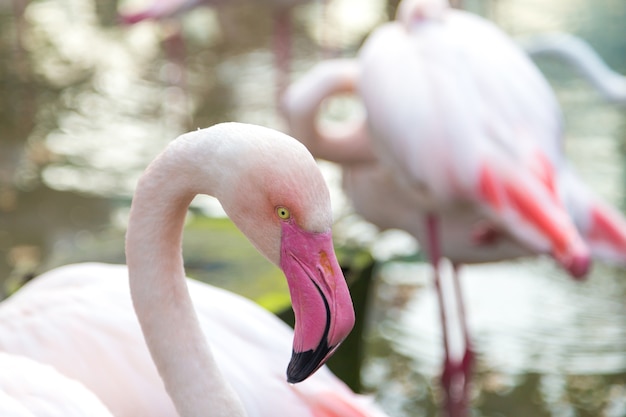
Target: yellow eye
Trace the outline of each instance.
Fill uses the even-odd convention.
[[[290,218],[291,217],[290,212],[286,207],[277,207],[276,212],[279,218],[283,220],[286,220]]]

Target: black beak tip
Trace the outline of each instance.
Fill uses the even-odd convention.
[[[291,360],[287,369],[287,381],[293,384],[302,382],[314,373],[325,363],[335,349],[335,347],[329,347],[326,343],[322,343],[316,350],[310,350],[302,352],[297,352],[293,351]]]

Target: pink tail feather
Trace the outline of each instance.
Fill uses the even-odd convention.
[[[590,225],[585,237],[595,255],[605,260],[622,264],[626,264],[626,221],[623,216],[611,207],[600,203],[596,203],[591,207],[590,220]]]
[[[619,210],[596,197],[592,191],[576,176],[574,172],[566,167],[559,179],[559,186],[569,211],[580,233],[589,246],[594,258],[626,266],[626,218]]]
[[[540,192],[521,177],[521,173],[514,175],[499,175],[487,163],[482,167],[479,183],[479,193],[493,210],[504,217],[506,211],[515,213],[517,218],[526,222],[549,241],[553,255],[558,262],[575,278],[580,278],[586,275],[589,269],[591,261],[588,247],[578,232],[565,209],[557,200],[553,187],[547,186],[554,183],[551,172],[543,170],[539,183],[543,184],[544,192]],[[520,235],[513,230],[513,235]],[[517,223],[514,227],[521,227]]]

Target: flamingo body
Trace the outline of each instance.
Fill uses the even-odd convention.
[[[440,212],[443,253],[455,262],[499,260],[503,255],[496,250],[492,258],[476,244],[464,245],[476,235],[475,225],[483,218],[502,234],[512,236],[523,249],[518,253],[550,253],[574,276],[585,275],[588,265],[588,253],[608,261],[626,264],[626,222],[620,213],[593,195],[576,175],[563,154],[561,116],[558,104],[546,80],[519,48],[494,25],[470,13],[449,9],[437,19],[411,20],[411,1],[404,1],[398,21],[379,29],[367,40],[359,55],[362,70],[359,91],[365,102],[372,139],[381,159],[400,179],[400,187],[418,188],[412,192],[423,197],[422,209]],[[464,233],[452,237],[461,244],[446,249],[448,232],[463,229]],[[414,232],[424,241],[424,233],[418,229]]]
[[[79,383],[64,376],[51,366],[42,364],[25,357],[0,352],[0,415],[7,417],[83,417],[87,416],[100,417],[112,417],[112,415],[95,395],[90,392]]]
[[[160,382],[158,373],[151,361],[131,304],[127,286],[127,272],[124,266],[97,264],[78,264],[54,269],[32,280],[11,297],[0,304],[0,332],[3,336],[0,345],[2,351],[27,356],[39,362],[52,365],[65,375],[80,381],[100,398],[116,416],[149,414],[156,416],[175,416],[175,411]]]
[[[134,313],[128,287],[128,268],[123,265],[84,263],[56,268],[34,279],[0,305],[0,351],[24,355],[42,363],[51,364],[66,376],[80,381],[106,404],[115,416],[177,416],[176,410],[165,390],[145,344],[141,330]],[[290,342],[294,332],[281,321],[251,301],[228,291],[192,280],[186,280],[204,332],[211,335],[211,346],[222,371],[241,399],[250,416],[291,415],[316,416],[312,408],[322,405],[330,408],[343,402],[367,405],[370,400],[355,395],[324,366],[311,379],[297,385],[286,384],[284,375],[286,360],[291,354]]]
[[[421,194],[423,212],[455,210],[457,205],[467,205],[534,251],[551,253],[572,275],[581,276],[586,272],[589,257],[588,250],[559,201],[554,186],[557,170],[563,165],[556,137],[560,124],[557,105],[545,81],[519,50],[492,25],[467,13],[450,10],[437,20],[411,22],[409,28],[397,21],[382,27],[369,37],[359,54],[362,69],[359,91],[368,109],[368,120],[373,140],[383,163],[390,167],[408,191]]]

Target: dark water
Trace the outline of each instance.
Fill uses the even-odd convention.
[[[182,26],[184,45],[176,38],[177,24],[143,24],[124,29],[116,23],[117,3],[101,0],[1,1],[0,6],[0,170],[0,277],[20,278],[64,262],[87,260],[123,261],[122,237],[135,179],[167,142],[187,130],[231,119],[283,128],[274,106],[270,12],[259,7],[234,7],[218,12],[206,7],[185,15]],[[531,260],[466,268],[463,283],[479,362],[473,396],[474,416],[626,416],[626,296],[625,271],[598,264],[587,283],[573,283],[548,261]],[[396,254],[414,253],[415,245],[404,235],[386,233],[382,236],[350,216],[337,189],[333,189],[339,242],[358,242],[381,259],[376,268],[377,288],[370,315],[363,380],[365,387],[376,395],[391,416],[437,415],[436,403],[440,395],[435,381],[441,358],[435,299],[426,265],[392,260]],[[624,110],[607,104],[576,73],[556,60],[542,59],[538,63],[555,89],[565,114],[568,154],[585,180],[602,196],[626,212],[624,157],[626,115]],[[614,69],[626,75],[626,3],[622,0],[589,0],[567,1],[525,0],[465,1],[463,6],[495,21],[514,37],[557,30],[571,32],[586,39]],[[295,20],[294,77],[323,56],[319,46],[351,57],[365,35],[394,9],[394,1],[333,0],[324,15],[317,3],[298,8]],[[219,272],[221,263],[204,264],[203,239],[192,237],[205,232],[204,214],[220,213],[212,199],[196,200],[197,221],[189,227],[189,263],[199,271]],[[269,283],[254,289],[284,301],[284,286],[268,290]],[[338,183],[336,169],[323,165],[332,184]],[[245,244],[235,240],[232,246],[253,257]],[[260,270],[263,261],[253,260],[251,269]],[[270,266],[259,275],[276,275]]]

